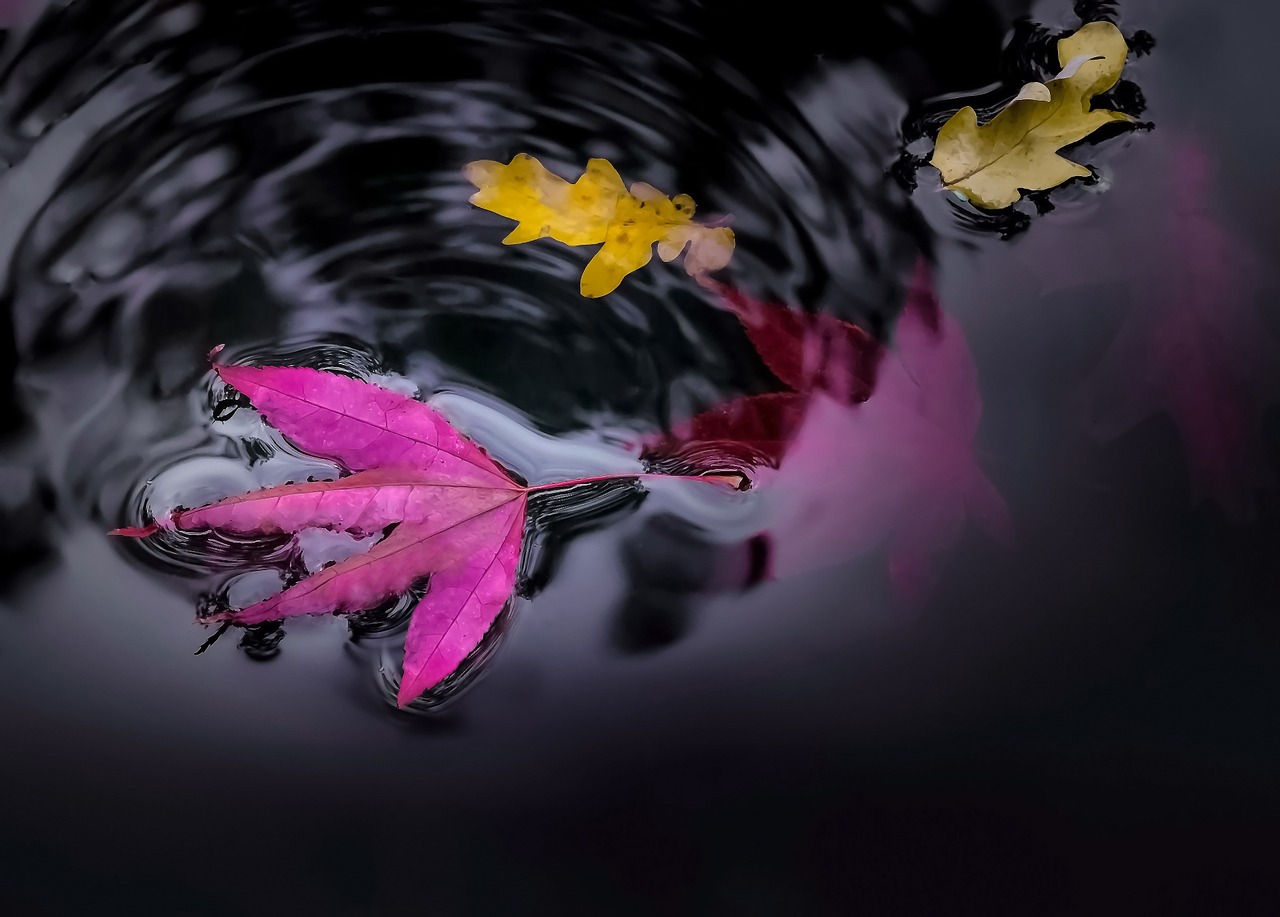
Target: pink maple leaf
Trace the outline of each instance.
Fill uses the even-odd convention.
[[[413,610],[404,649],[404,673],[396,701],[402,707],[452,673],[481,641],[513,592],[522,549],[528,494],[593,481],[634,478],[634,474],[607,475],[532,487],[520,484],[427,404],[353,378],[307,368],[214,366],[220,378],[248,397],[265,418],[302,450],[336,462],[350,473],[336,480],[283,485],[228,498],[197,509],[179,510],[145,527],[116,529],[117,536],[145,537],[162,530],[213,530],[244,535],[298,532],[319,527],[365,537],[395,527],[370,550],[323,569],[263,601],[213,618],[246,625],[301,615],[363,611],[431,576],[426,594]]]

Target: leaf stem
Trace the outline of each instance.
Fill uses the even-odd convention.
[[[677,475],[647,472],[634,472],[630,473],[616,473],[593,476],[526,487],[526,494],[592,483],[644,478],[687,479],[697,479],[715,483],[728,484],[737,488],[741,483],[742,475]]]

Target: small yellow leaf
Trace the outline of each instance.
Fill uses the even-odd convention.
[[[584,296],[599,297],[615,290],[625,276],[650,262],[655,242],[664,261],[671,261],[687,247],[685,270],[697,279],[728,264],[734,248],[734,235],[729,228],[704,226],[691,222],[696,206],[686,194],[669,199],[653,186],[638,181],[627,191],[613,166],[605,159],[591,159],[584,174],[572,185],[547,170],[533,156],[519,154],[507,165],[492,161],[475,161],[465,168],[465,175],[479,190],[469,199],[477,206],[518,222],[503,244],[518,244],[547,236],[572,246],[604,243],[583,272],[580,289]]]
[[[626,275],[646,265],[651,260],[653,246],[666,231],[666,227],[651,220],[643,220],[643,209],[650,202],[638,200],[634,195],[634,185],[632,194],[619,198],[613,221],[607,227],[602,246],[588,264],[582,275],[580,289],[583,296],[598,297],[613,291]]]
[[[572,185],[545,169],[538,160],[526,154],[517,154],[507,166],[493,161],[471,162],[465,169],[466,177],[480,189],[469,200],[477,206],[518,221],[519,225],[504,240],[504,244],[516,244],[547,236],[570,245],[599,243],[613,215],[619,196],[626,192],[619,174],[606,159],[591,159],[583,175]]]
[[[1019,200],[1022,190],[1042,190],[1055,187],[1071,178],[1089,176],[1090,170],[1057,154],[1058,149],[1081,140],[1106,123],[1134,120],[1121,112],[1091,109],[1092,97],[1111,88],[1118,81],[1129,51],[1120,29],[1108,22],[1089,22],[1070,37],[1058,41],[1058,55],[1062,73],[1046,84],[1028,83],[1013,101],[989,122],[979,126],[974,108],[963,107],[939,131],[931,164],[939,169],[946,187],[960,193],[979,206],[989,209],[1004,208]]]

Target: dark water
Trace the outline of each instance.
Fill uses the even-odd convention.
[[[1069,3],[888,1],[859,5],[853,31],[822,3],[792,3],[758,19],[731,3],[168,3],[80,0],[37,19],[30,3],[2,47],[0,237],[7,321],[0,386],[6,567],[0,615],[4,753],[0,873],[12,913],[363,913],[396,907],[442,914],[1262,913],[1272,894],[1280,725],[1280,504],[1272,487],[1280,462],[1275,251],[1280,185],[1268,161],[1279,137],[1271,115],[1273,6],[1180,0],[1078,4],[1086,17],[1111,14],[1136,48],[1112,102],[1151,124],[1080,148],[1097,175],[990,219],[938,191],[919,144],[963,99],[996,106],[1049,59],[1054,39],[1080,23]],[[213,595],[237,604],[272,590],[281,570],[330,557],[335,545],[224,545],[211,554],[109,540],[104,531],[153,513],[324,470],[244,411],[225,416],[204,353],[220,342],[234,360],[334,367],[426,396],[531,483],[635,466],[634,442],[725,398],[777,387],[736,323],[675,268],[651,264],[602,301],[576,293],[585,253],[546,242],[504,249],[505,221],[467,205],[463,163],[523,152],[570,176],[591,156],[735,220],[733,282],[757,295],[856,320],[889,339],[916,258],[935,257],[940,302],[969,338],[984,404],[977,460],[1008,501],[1018,536],[1006,550],[972,527],[945,553],[928,599],[908,609],[892,596],[883,550],[743,591],[714,591],[709,569],[760,523],[760,494],[714,494],[682,482],[584,493],[542,506],[519,598],[461,692],[444,705],[402,714],[391,708],[405,602],[366,621],[309,618],[237,643],[232,633],[197,658],[196,606]]]

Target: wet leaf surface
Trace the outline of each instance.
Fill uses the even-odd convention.
[[[363,538],[386,532],[369,550],[326,566],[270,597],[242,609],[213,613],[207,621],[252,626],[303,615],[364,611],[430,577],[427,591],[411,613],[397,702],[403,707],[453,673],[478,646],[512,595],[521,556],[529,488],[517,482],[431,407],[412,398],[347,376],[307,368],[214,366],[220,377],[249,399],[266,420],[303,450],[338,463],[352,472],[335,480],[279,485],[188,510],[180,509],[147,526],[116,529],[114,535],[143,538],[164,531],[212,531],[251,536],[290,534],[319,527]]]
[[[614,291],[625,276],[650,263],[655,243],[661,260],[671,262],[687,249],[683,266],[697,280],[728,265],[734,249],[733,230],[693,223],[694,201],[685,194],[669,199],[652,186],[637,181],[628,192],[614,167],[605,159],[593,159],[573,185],[547,171],[536,158],[520,153],[507,165],[491,161],[475,161],[466,167],[467,178],[480,189],[471,198],[472,204],[518,221],[518,225],[502,242],[516,244],[548,237],[572,246],[603,243],[582,274],[580,289],[583,296],[598,298]]]
[[[1122,112],[1092,108],[1093,97],[1112,88],[1118,82],[1129,50],[1121,31],[1108,21],[1087,23],[1075,34],[1058,42],[1058,59],[1062,70],[1048,83],[1028,83],[1006,108],[985,124],[979,124],[977,113],[972,107],[961,108],[940,130],[931,162],[940,171],[946,188],[962,194],[982,208],[1001,209],[1016,202],[1023,192],[1051,189],[1075,177],[1089,177],[1091,170],[1058,154],[1059,149],[1081,140],[1108,123],[1134,120]]]

